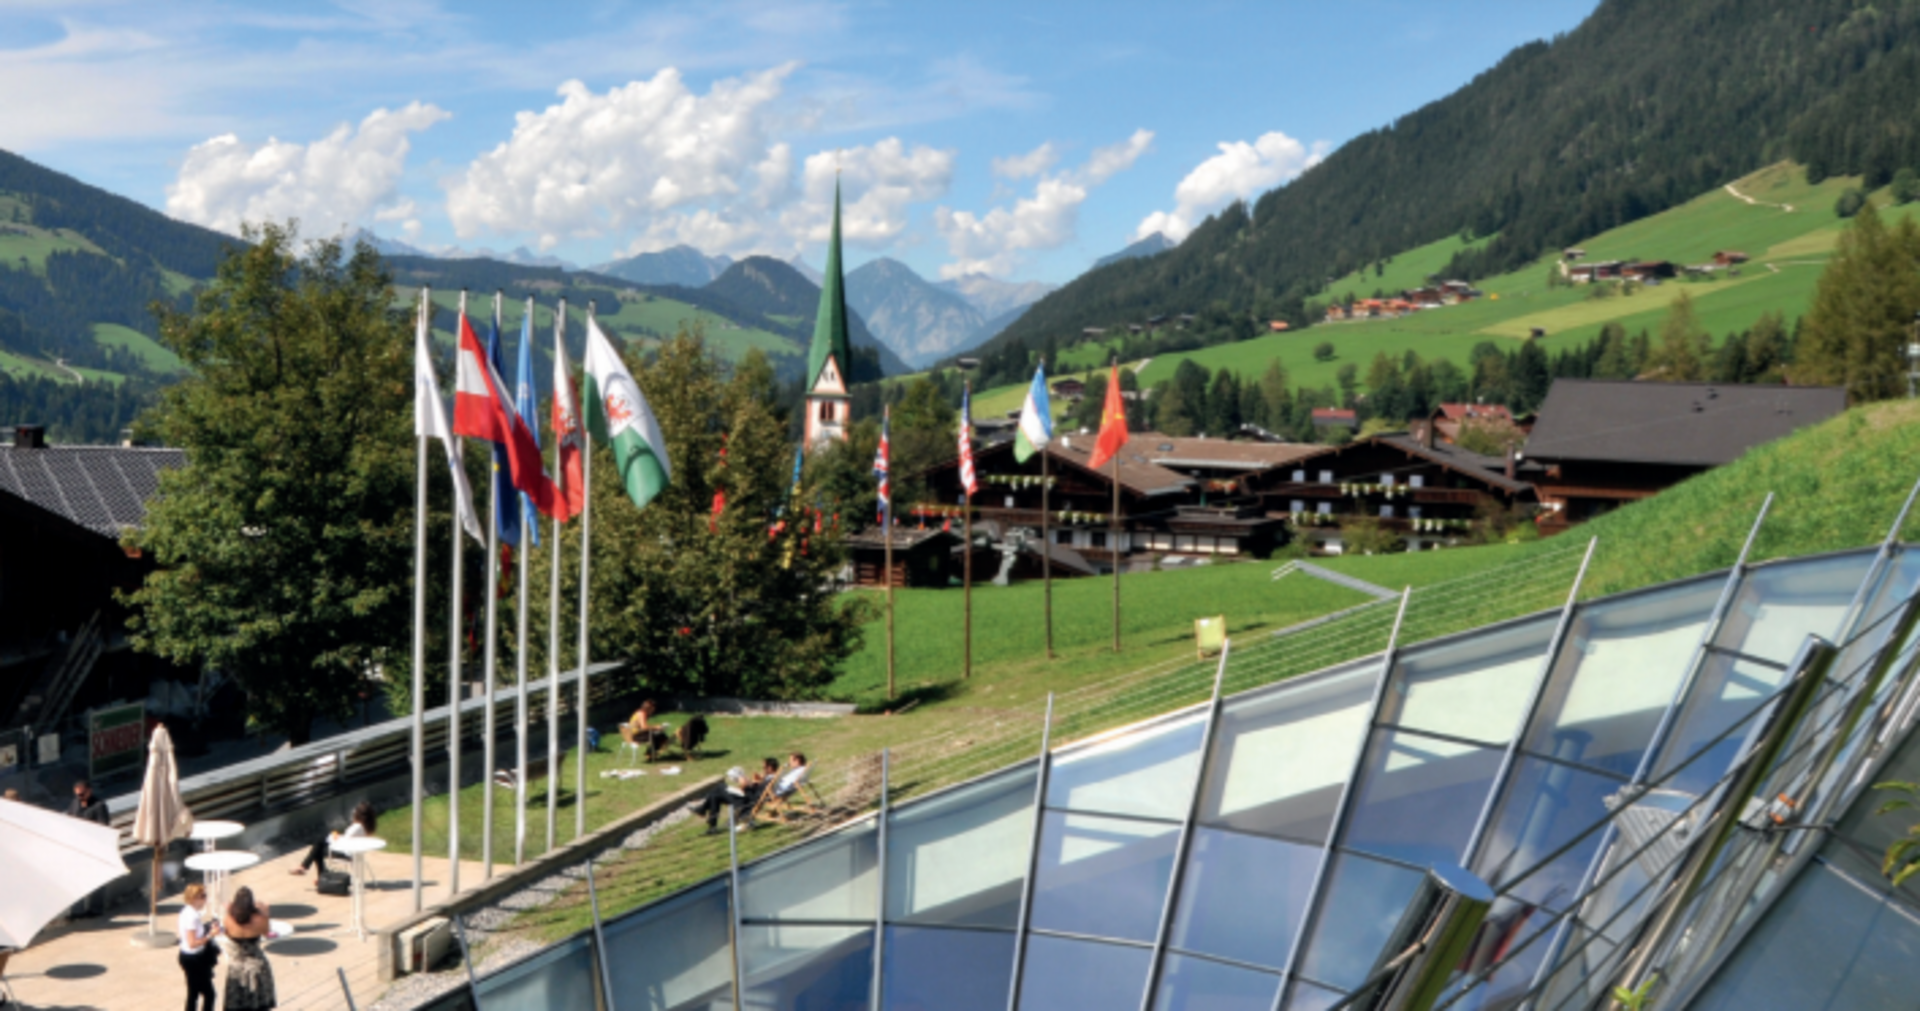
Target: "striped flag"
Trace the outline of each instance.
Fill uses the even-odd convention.
[[[437,438],[442,441],[453,482],[455,507],[461,526],[481,544],[485,544],[485,536],[475,509],[458,438],[452,431],[431,360],[428,313],[424,311],[419,315],[415,344],[415,434],[419,437]]]
[[[1015,460],[1024,463],[1049,444],[1051,438],[1053,423],[1043,364],[1037,366],[1020,417],[1014,447]]]
[[[976,494],[978,490],[977,476],[975,470],[972,443],[972,428],[970,412],[970,386],[963,388],[963,401],[960,414],[958,437],[960,479],[966,494],[970,496]]]
[[[500,468],[509,480],[502,482],[503,490],[518,490],[526,493],[537,506],[550,505],[556,492],[541,465],[539,448],[531,432],[509,405],[505,392],[505,383],[464,314],[458,320],[459,357],[455,377],[455,408],[452,427],[454,435],[476,438],[504,447],[507,466]],[[502,527],[512,521],[517,542],[517,510],[510,507],[494,518]]]
[[[890,442],[889,438],[890,418],[890,408],[883,410],[883,423],[872,471],[878,483],[878,521],[884,528],[890,526],[890,483],[889,479],[890,461]]]

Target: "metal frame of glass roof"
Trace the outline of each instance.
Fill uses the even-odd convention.
[[[1222,653],[1210,700],[1059,748],[1043,735],[1039,757],[945,789],[881,810],[625,915],[473,984],[484,1009],[605,1006],[620,1011],[836,1008],[1044,1011],[1066,1008],[1273,1010],[1380,1006],[1408,953],[1409,907],[1432,889],[1433,868],[1463,867],[1491,887],[1492,902],[1443,994],[1420,1007],[1578,1008],[1605,1003],[1614,985],[1659,975],[1668,1008],[1714,992],[1749,934],[1775,944],[1781,896],[1804,905],[1803,868],[1857,888],[1867,873],[1825,837],[1881,766],[1901,750],[1919,704],[1914,637],[1920,554],[1895,541],[1912,497],[1879,547],[1750,565],[1765,506],[1731,569],[1606,598],[1577,600],[1586,562],[1561,608],[1426,642],[1402,644],[1403,597],[1385,651],[1316,673],[1225,696],[1232,652]]]

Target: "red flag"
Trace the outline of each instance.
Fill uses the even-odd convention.
[[[1105,396],[1101,423],[1093,453],[1088,466],[1097,469],[1112,459],[1129,440],[1129,434],[1116,363],[1112,368]]]
[[[466,316],[459,319],[459,349],[453,429],[455,435],[478,438],[505,446],[509,461],[509,484],[526,495],[543,515],[555,515],[558,491],[544,471],[539,446],[531,430],[510,407],[501,392],[506,384],[492,367]]]
[[[573,380],[562,333],[563,321],[556,324],[553,395],[551,409],[551,423],[559,449],[558,491],[562,492],[556,503],[561,507],[560,520],[564,522],[578,515],[584,510],[586,493],[582,460],[583,441],[578,396]]]
[[[726,504],[726,497],[724,489],[716,488],[713,498],[709,523],[710,533],[717,533],[717,523],[724,511]]]

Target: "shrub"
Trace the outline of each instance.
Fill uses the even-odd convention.
[[[1331,342],[1320,342],[1313,350],[1313,355],[1316,361],[1324,362],[1333,360],[1336,354],[1334,346]]]
[[[1345,521],[1340,527],[1344,554],[1385,554],[1406,551],[1406,541],[1397,534],[1385,528],[1376,518],[1363,517]]]

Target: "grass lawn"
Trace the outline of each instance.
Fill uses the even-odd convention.
[[[1534,549],[1528,544],[1497,544],[1484,546],[1452,548],[1434,551],[1377,555],[1359,555],[1312,559],[1316,565],[1392,589],[1410,586],[1418,588],[1454,579],[1531,556]]]
[[[185,365],[176,354],[145,334],[119,324],[97,323],[92,326],[95,342],[104,346],[125,348],[140,356],[148,367],[158,372],[180,371]]]
[[[79,233],[64,229],[48,230],[16,223],[0,224],[0,268],[17,269],[23,260],[33,273],[44,275],[46,258],[53,253],[62,251],[82,252],[105,256],[105,252]]]
[[[1376,290],[1393,292],[1426,286],[1428,275],[1440,272],[1451,259],[1462,250],[1483,247],[1492,237],[1463,242],[1457,235],[1395,254],[1378,275],[1372,268],[1363,268],[1334,281],[1327,289],[1324,301],[1343,301],[1349,293],[1356,299],[1371,298]]]

